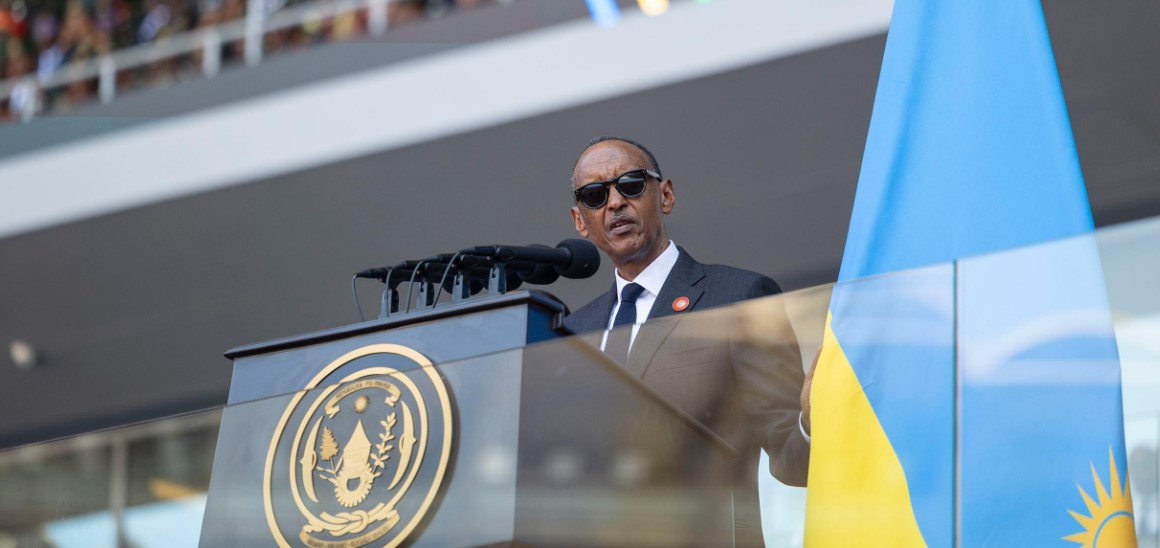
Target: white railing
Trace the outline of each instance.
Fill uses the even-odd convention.
[[[297,27],[311,21],[326,20],[367,9],[367,31],[373,36],[384,35],[388,26],[389,3],[400,0],[319,0],[297,4],[266,15],[264,0],[249,0],[246,17],[174,35],[164,40],[129,47],[90,59],[62,65],[47,81],[40,82],[35,73],[0,81],[0,97],[9,99],[9,108],[20,121],[29,121],[42,111],[41,92],[64,87],[74,83],[96,80],[99,100],[104,103],[112,101],[117,93],[117,72],[149,66],[156,62],[201,52],[201,73],[209,78],[216,75],[222,64],[222,45],[242,40],[245,62],[252,66],[262,62],[264,37],[269,33]]]

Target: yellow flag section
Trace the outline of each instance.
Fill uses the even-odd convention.
[[[925,545],[913,512],[906,477],[901,464],[832,328],[831,318],[828,314],[823,345],[811,391],[812,454],[807,504],[810,510],[806,515],[805,545],[811,547],[846,547],[863,546],[869,542],[879,546],[905,547]]]

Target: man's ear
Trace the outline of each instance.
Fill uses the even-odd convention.
[[[673,183],[669,178],[660,183],[661,197],[662,212],[666,215],[670,213],[675,205],[675,194],[673,190]]]
[[[576,231],[584,238],[588,238],[589,233],[578,207],[574,206],[570,210],[574,222]]]

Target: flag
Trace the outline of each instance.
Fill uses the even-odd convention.
[[[616,25],[620,19],[620,10],[616,0],[585,0],[592,19],[598,26],[605,27],[611,27]]]
[[[805,538],[808,546],[1059,545],[1063,539],[1088,546],[1134,541],[1124,450],[1118,360],[1084,184],[1041,7],[1037,0],[982,0],[974,2],[896,0],[839,277],[832,294],[822,350],[811,393],[812,441]]]

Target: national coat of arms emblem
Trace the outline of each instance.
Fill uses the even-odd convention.
[[[449,464],[453,432],[451,399],[442,377],[430,361],[413,349],[393,344],[375,344],[350,352],[325,367],[291,402],[274,432],[265,464],[264,499],[267,522],[279,546],[300,545],[328,548],[352,548],[378,541],[384,546],[397,546],[420,526],[436,499]]]

